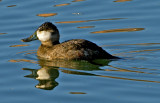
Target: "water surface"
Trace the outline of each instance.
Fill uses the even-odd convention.
[[[0,83],[0,102],[5,103],[29,103],[37,102],[41,103],[45,102],[49,103],[53,102],[58,103],[95,103],[99,102],[118,103],[156,103],[160,102],[159,94],[160,86],[160,68],[159,64],[160,60],[159,23],[158,23],[160,16],[159,12],[160,6],[160,0],[109,0],[58,0],[60,1],[52,0],[40,0],[36,1],[30,0],[0,0],[0,38],[1,50],[0,57],[1,62]],[[53,22],[59,29],[61,36],[60,42],[71,39],[77,39],[77,38],[90,40],[100,46],[111,54],[121,57],[122,59],[114,61],[109,61],[99,60],[91,62],[87,61],[66,61],[62,60],[48,61],[38,59],[36,55],[37,48],[39,47],[40,43],[39,41],[35,41],[27,43],[20,42],[20,40],[29,36],[43,23],[47,21]]]

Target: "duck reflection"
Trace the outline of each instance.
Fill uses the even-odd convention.
[[[58,84],[59,83],[55,81],[56,77],[57,79],[59,75],[59,71],[54,67],[48,67],[46,66],[42,67],[43,68],[37,70],[37,69],[22,68],[24,69],[22,70],[27,70],[32,72],[33,73],[24,77],[33,78],[39,81],[39,84],[38,84],[34,87],[47,90],[51,90],[55,88]]]
[[[81,60],[65,60],[61,59],[49,61],[50,60],[43,60],[39,58],[39,62],[38,62],[41,67],[45,66],[60,67],[72,69],[83,70],[88,71],[97,70],[101,70],[100,67],[103,66],[107,66],[108,64],[111,60],[102,59],[98,59],[89,61]]]
[[[31,71],[32,73],[29,75],[24,76],[24,77],[31,78],[38,80],[40,82],[34,87],[46,90],[51,90],[58,86],[58,82],[56,80],[59,76],[59,71],[69,74],[82,75],[87,75],[94,76],[94,74],[84,72],[74,71],[73,69],[89,71],[96,70],[101,70],[100,67],[106,65],[111,61],[107,60],[102,60],[86,61],[79,61],[75,60],[71,61],[65,60],[55,60],[51,61],[41,60],[41,58],[38,62],[41,67],[40,69],[35,69],[23,68],[23,70]],[[67,70],[59,68],[59,67],[68,68]]]

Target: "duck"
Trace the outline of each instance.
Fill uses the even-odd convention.
[[[101,47],[94,43],[90,41],[83,39],[73,39],[65,41],[61,43],[59,42],[60,36],[59,30],[57,28],[53,23],[49,22],[45,22],[40,26],[38,28],[30,37],[23,39],[20,40],[24,42],[29,42],[35,40],[40,40],[41,42],[41,44],[37,51],[37,56],[42,59],[51,60],[59,59],[74,60],[87,60],[104,59],[119,59],[119,57],[114,56],[110,54],[103,49]]]

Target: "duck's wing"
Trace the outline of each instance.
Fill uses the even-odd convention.
[[[94,43],[87,40],[81,39],[74,39],[72,40],[71,40],[61,43],[62,48],[64,48],[65,53],[68,57],[72,58],[83,59],[112,59],[115,57],[111,55],[104,50],[100,47]]]

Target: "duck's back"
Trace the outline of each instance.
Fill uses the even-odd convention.
[[[38,50],[37,55],[40,57],[51,60],[56,59],[67,59],[71,60],[76,59],[88,60],[95,59],[112,59],[116,58],[105,51],[100,47],[96,45],[97,44],[91,42],[87,40],[81,39],[75,39],[71,40],[64,42],[60,44],[55,45],[51,47],[46,47],[48,46],[41,45]]]

